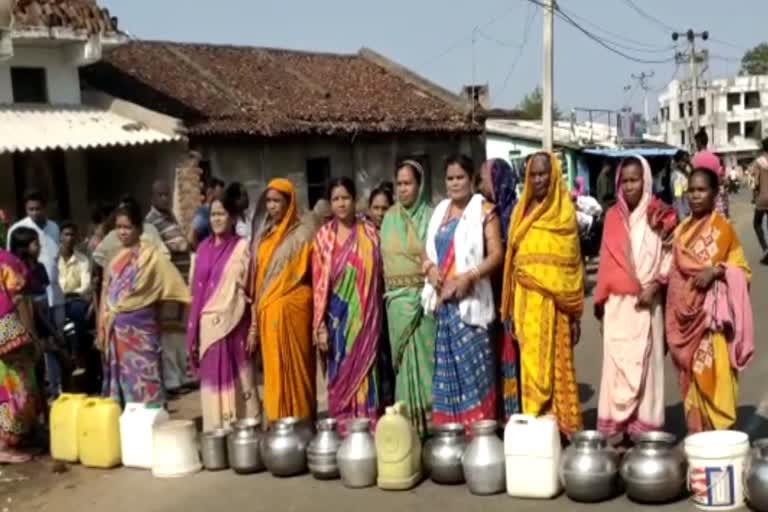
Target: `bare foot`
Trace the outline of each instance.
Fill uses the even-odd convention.
[[[15,450],[10,449],[6,449],[0,450],[0,464],[18,464],[30,462],[32,458],[30,455],[19,452]]]

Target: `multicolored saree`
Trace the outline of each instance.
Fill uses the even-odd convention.
[[[421,293],[424,283],[421,267],[421,262],[427,230],[432,211],[428,205],[422,186],[415,204],[408,208],[397,202],[385,215],[381,230],[382,245],[381,249],[386,289],[385,295],[389,332],[395,375],[395,399],[406,404],[409,417],[421,436],[427,435],[432,411],[432,381],[434,366],[434,343],[436,332],[435,319],[424,312],[421,302]]]
[[[137,246],[123,249],[109,264],[100,305],[98,344],[105,352],[104,395],[112,398],[121,403],[135,402],[164,404],[166,398],[162,378],[161,360],[162,350],[159,339],[158,305],[163,302],[189,303],[189,291],[179,272],[169,259],[153,245],[142,242]]]
[[[369,417],[374,421],[378,418],[382,404],[380,398],[382,384],[377,363],[379,357],[382,323],[381,259],[378,234],[374,225],[358,218],[347,239],[340,243],[337,238],[338,221],[334,220],[323,226],[315,237],[312,258],[314,293],[314,333],[324,324],[329,334],[327,360],[329,415],[342,421],[350,417]]]

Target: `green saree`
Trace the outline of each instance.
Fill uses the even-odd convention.
[[[428,225],[433,211],[426,202],[423,189],[415,204],[407,209],[398,202],[385,215],[381,230],[381,251],[383,259],[386,290],[385,295],[389,334],[396,380],[395,387],[395,399],[405,403],[410,419],[422,437],[426,436],[431,416],[434,345],[436,326],[434,319],[424,313],[421,303],[421,294],[424,284],[421,266],[421,261]]]

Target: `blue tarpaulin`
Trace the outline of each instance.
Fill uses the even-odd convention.
[[[617,149],[601,148],[583,149],[582,152],[586,154],[616,158],[624,158],[635,155],[639,155],[645,157],[673,156],[678,150],[677,148],[635,148]]]

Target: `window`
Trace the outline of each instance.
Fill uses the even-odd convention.
[[[686,131],[684,130],[680,130],[680,146],[685,146],[686,144]]]
[[[14,68],[11,68],[11,80],[13,99],[14,103],[48,103],[48,96],[45,68]]]
[[[330,159],[326,157],[309,159],[306,162],[305,174],[307,185],[308,203],[310,208],[314,207],[316,202],[326,195],[328,185],[330,181],[331,173]]]
[[[684,108],[685,108],[683,103],[679,103],[678,108],[679,106],[679,118],[681,118],[681,119],[686,117]]]
[[[697,102],[697,105],[698,115],[706,115],[706,102],[705,98],[699,98]]]
[[[760,93],[756,91],[745,92],[745,109],[757,109],[761,107]]]
[[[760,140],[762,139],[762,132],[761,121],[749,121],[744,123],[744,137],[749,139]]]
[[[741,126],[740,122],[729,122],[727,126],[728,141],[730,142],[735,137],[741,136]]]
[[[693,116],[693,103],[692,101],[688,101],[687,104],[687,108],[688,116]]]
[[[741,105],[741,93],[727,93],[727,108],[728,112],[733,111],[734,107]]]

